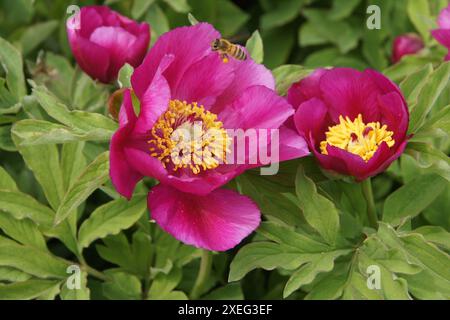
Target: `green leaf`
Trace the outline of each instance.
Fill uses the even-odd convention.
[[[224,286],[214,290],[208,294],[202,297],[203,300],[244,300],[244,297],[240,283],[231,283]]]
[[[306,77],[311,73],[311,69],[307,69],[299,65],[283,65],[278,67],[273,70],[273,74],[276,82],[276,89],[279,95],[285,95],[290,87],[293,83],[297,82]]]
[[[447,250],[450,250],[450,233],[445,230],[444,228],[437,226],[423,226],[419,228],[414,230],[414,233],[420,233],[426,240],[444,248]]]
[[[48,280],[43,280],[32,279],[24,281],[7,284],[0,284],[0,300],[31,300],[43,295],[59,286],[60,281]]]
[[[32,51],[35,49],[55,31],[58,26],[59,22],[56,20],[49,20],[51,21],[42,22],[28,27],[22,35],[20,39],[20,45],[24,56],[28,55]]]
[[[166,32],[170,30],[169,22],[163,10],[155,2],[149,9],[147,14],[145,17],[145,21],[149,22],[152,26],[151,31],[151,46],[155,43],[159,36]]]
[[[130,65],[127,63],[119,70],[118,81],[120,88],[130,88],[131,86],[131,75],[133,74],[134,68]]]
[[[0,238],[0,266],[6,266],[15,268],[32,275],[42,278],[52,278],[63,279],[67,276],[66,271],[67,264],[60,259],[42,250],[27,246],[18,244],[11,240],[1,237]]]
[[[6,190],[13,191],[17,191],[17,186],[15,182],[6,171],[3,167],[0,166],[0,190]]]
[[[49,144],[62,144],[70,142],[85,141],[108,141],[111,139],[113,132],[106,132],[102,130],[83,131],[75,129],[62,125],[42,120],[27,119],[16,122],[12,129],[13,134],[19,138],[20,138],[20,146],[29,146]]]
[[[75,212],[78,206],[88,198],[92,192],[93,192],[108,180],[109,174],[109,152],[105,152],[100,155],[89,165],[86,168],[74,182],[66,193],[56,213],[55,220],[55,224],[61,223],[66,217]]]
[[[83,171],[86,166],[86,160],[84,156],[83,151],[85,144],[84,142],[79,142],[77,143],[67,143],[63,145],[61,153],[61,168],[63,176],[63,180],[64,188],[67,191],[74,181],[78,178],[79,174]]]
[[[288,247],[283,247],[277,244],[270,242],[255,242],[242,247],[234,258],[230,266],[230,271],[228,281],[230,282],[240,280],[250,271],[257,268],[261,268],[267,270],[272,270],[278,267],[282,267],[286,269],[295,269],[302,262],[301,257],[299,257],[299,253]]]
[[[425,119],[429,112],[433,107],[441,94],[446,87],[449,81],[450,77],[450,62],[444,63],[430,75],[428,83],[424,87],[421,91],[421,94],[419,95],[417,104],[413,106],[411,111],[410,116],[409,132],[413,133],[417,132],[419,128],[423,125]]]
[[[248,51],[253,60],[257,63],[262,63],[264,54],[262,38],[261,37],[258,30],[256,30],[247,41],[246,44],[246,48]]]
[[[85,222],[81,226],[79,232],[79,244],[81,248],[88,247],[94,240],[103,238],[111,234],[116,234],[122,230],[127,229],[135,223],[142,215],[146,209],[147,205],[145,196],[135,196],[130,202],[125,199],[121,198],[110,202],[97,208]]]
[[[87,272],[83,271],[81,271],[79,275],[80,275],[80,288],[75,288],[71,289],[67,286],[68,282],[69,281],[65,281],[63,284],[62,283],[60,296],[62,300],[89,300],[90,298],[90,290],[87,285]]]
[[[334,244],[339,230],[339,214],[333,203],[325,197],[319,194],[313,181],[304,174],[302,166],[300,167],[297,173],[296,184],[296,191],[300,206],[303,211],[303,215],[309,224],[318,231],[321,236],[330,244]]]
[[[188,11],[191,10],[191,9],[187,1],[188,0],[162,0],[165,2],[173,9],[177,12],[184,13],[190,12]]]
[[[195,25],[199,23],[199,21],[195,18],[193,14],[189,13],[188,14],[188,19],[191,25]]]
[[[54,216],[54,212],[48,207],[43,205],[30,196],[26,194],[22,193],[18,191],[12,191],[0,190],[0,209],[13,215],[16,219],[20,220],[25,218],[29,218],[35,222],[39,225],[47,226],[51,225]]]
[[[384,203],[383,216],[383,220],[392,224],[397,225],[401,223],[403,219],[415,217],[417,215],[433,202],[433,201],[444,189],[448,185],[448,181],[436,174],[426,174],[424,175],[420,175],[391,194],[389,196]]]
[[[106,282],[102,285],[103,289],[103,293],[108,299],[117,300],[139,300],[142,298],[141,293],[141,284],[138,278],[132,275],[122,272],[115,272],[111,274],[111,281]]]
[[[132,5],[131,12],[131,16],[136,20],[142,17],[149,8],[155,1],[156,0],[134,0]]]
[[[95,113],[80,111],[71,111],[44,87],[40,86],[35,86],[33,89],[33,94],[39,103],[50,116],[63,124],[75,129],[102,137],[106,140],[108,140],[117,128],[117,124],[112,120],[102,115]]]
[[[431,17],[429,5],[427,0],[408,0],[407,7],[407,11],[409,18],[421,35],[426,42],[430,37],[430,31],[433,27],[433,20]]]
[[[412,107],[411,106],[416,104],[418,97],[421,92],[423,88],[427,83],[432,72],[433,72],[433,68],[431,64],[426,64],[425,66],[416,72],[413,73],[407,77],[401,82],[400,87],[403,94],[407,99],[408,106]]]
[[[32,276],[17,269],[9,267],[0,267],[0,283],[1,281],[12,282],[20,282],[25,281],[31,278]]]
[[[329,13],[329,15],[330,19],[335,20],[340,20],[348,17],[362,1],[360,0],[349,0],[345,1],[334,1],[333,4],[332,8]]]
[[[304,1],[292,0],[288,0],[284,1],[280,1],[276,3],[276,8],[266,13],[261,16],[261,28],[264,30],[272,29],[276,27],[282,26],[288,23],[293,20],[299,15],[301,7],[304,5]]]
[[[6,73],[6,80],[9,90],[13,95],[15,97],[16,101],[20,101],[21,98],[26,95],[26,89],[25,80],[23,72],[23,66],[22,57],[19,51],[4,39],[0,37],[0,61]]]
[[[181,280],[182,276],[181,269],[177,268],[173,268],[168,274],[159,273],[154,279],[150,288],[148,295],[148,299],[155,299],[162,300],[166,299],[177,286]]]
[[[33,221],[29,219],[24,219],[20,220],[16,219],[13,215],[6,213],[0,213],[0,228],[5,234],[19,242],[25,245],[39,249],[47,252],[47,248],[45,240],[43,236]]]
[[[283,296],[285,298],[287,297],[304,285],[311,283],[314,280],[318,273],[331,271],[334,267],[334,260],[338,257],[344,254],[348,253],[348,250],[339,250],[325,253],[317,256],[313,258],[294,272],[289,279],[284,289]]]
[[[32,170],[36,179],[40,184],[49,203],[53,209],[58,208],[64,194],[63,179],[59,159],[59,153],[56,145],[23,146],[20,146],[22,141],[20,137],[16,135],[13,128],[12,138],[14,142],[28,167]]]

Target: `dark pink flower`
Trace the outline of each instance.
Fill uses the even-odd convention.
[[[400,156],[406,146],[409,115],[405,100],[398,87],[383,75],[373,70],[368,70],[361,72],[347,68],[337,68],[329,70],[318,69],[310,76],[293,85],[288,91],[288,101],[297,109],[294,120],[297,129],[307,141],[310,149],[314,154],[323,168],[342,174],[356,177],[360,181],[384,171],[392,162]]]
[[[295,112],[291,106],[274,92],[274,79],[270,71],[250,59],[239,61],[232,59],[227,63],[223,62],[219,54],[211,50],[211,42],[221,36],[210,24],[201,23],[194,26],[177,28],[161,36],[150,51],[141,66],[136,69],[132,77],[133,91],[126,91],[119,116],[119,128],[112,138],[111,147],[111,179],[119,193],[130,199],[137,182],[146,176],[158,179],[161,183],[152,189],[148,197],[148,204],[152,217],[165,230],[181,241],[195,246],[212,250],[226,250],[232,248],[253,231],[260,223],[260,211],[252,200],[234,191],[219,188],[246,170],[262,164],[226,164],[215,161],[211,155],[223,159],[228,151],[218,152],[216,147],[223,144],[229,146],[237,141],[225,134],[225,129],[259,129],[263,130],[280,129],[280,161],[303,156],[308,153],[306,142],[296,132],[283,126],[284,122]],[[173,138],[175,133],[182,129],[191,132],[197,123],[201,123],[201,137],[205,143],[199,147],[203,157],[199,162],[192,162],[196,154],[187,156],[189,163],[184,165],[173,160],[172,155],[184,157],[183,146],[191,149],[193,145]],[[211,129],[217,130],[220,134],[219,139],[211,140],[206,131]],[[140,113],[136,116],[132,97],[134,93],[140,103]],[[265,144],[259,145],[259,149],[268,149],[270,142],[267,138]],[[247,158],[256,156],[247,150]]]
[[[438,19],[438,24],[439,28],[431,31],[432,34],[435,39],[449,50],[449,51],[445,59],[446,61],[450,61],[450,3],[449,6],[441,11],[439,16]]]
[[[393,44],[392,53],[392,62],[397,63],[403,56],[408,55],[415,54],[424,48],[424,44],[421,38],[417,34],[409,33],[411,34],[406,34],[396,37]]]
[[[150,39],[150,28],[148,24],[144,23],[140,24],[119,14],[105,6],[87,6],[82,8],[78,14],[70,19],[67,24],[68,39],[75,58],[81,69],[93,78],[104,83],[109,83],[115,80],[121,67],[126,63],[138,68],[147,51]]]

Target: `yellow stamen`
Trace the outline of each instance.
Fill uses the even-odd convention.
[[[389,148],[395,144],[395,140],[392,140],[393,132],[387,130],[387,125],[382,125],[378,122],[371,122],[367,124],[364,123],[360,113],[357,118],[351,121],[349,117],[339,117],[339,124],[328,128],[326,135],[326,139],[320,143],[321,154],[328,154],[327,149],[327,145],[334,146],[360,156],[366,163],[373,156],[382,142],[386,142]]]
[[[150,132],[150,155],[160,160],[165,168],[170,168],[175,172],[181,169],[188,169],[195,174],[218,167],[220,163],[226,163],[226,156],[229,151],[230,140],[221,122],[217,120],[217,115],[205,110],[203,106],[199,106],[195,103],[189,104],[185,101],[171,100],[167,111],[159,118]]]

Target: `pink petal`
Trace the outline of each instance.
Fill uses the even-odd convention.
[[[378,97],[381,114],[381,123],[387,125],[389,131],[393,131],[394,133],[393,139],[397,142],[403,141],[405,137],[408,128],[409,120],[409,115],[408,111],[404,105],[402,97],[398,93],[393,92],[383,95]]]
[[[330,108],[329,112],[334,122],[339,122],[339,116],[347,116],[353,120],[361,113],[365,122],[377,121],[379,115],[379,111],[377,105],[377,98],[379,91],[376,85],[367,74],[348,68],[335,68],[325,73],[320,80],[320,85],[322,96],[324,101]]]
[[[134,188],[138,181],[142,179],[143,176],[128,163],[124,149],[129,141],[130,136],[136,117],[133,108],[130,93],[128,89],[124,94],[124,100],[121,109],[119,119],[120,128],[115,133],[112,138],[110,146],[110,174],[113,184],[118,192],[129,199],[131,198]]]
[[[431,31],[433,37],[440,43],[444,46],[448,48],[450,48],[450,29],[436,29]]]
[[[308,147],[307,143],[303,137],[293,130],[284,126],[280,127],[280,135],[279,140],[280,138],[279,160],[280,162],[303,157],[310,153]]]
[[[231,105],[225,108],[218,116],[223,123],[225,128],[247,129],[268,128],[278,128],[294,113],[292,108],[285,99],[279,96],[272,90],[264,86],[253,86],[244,91]]]
[[[110,64],[110,55],[108,50],[78,35],[75,30],[68,29],[69,42],[73,53],[81,69],[93,78],[99,80],[104,83],[108,83],[112,80],[108,76],[107,72]]]
[[[169,83],[171,88],[175,88],[178,84],[186,70],[194,63],[200,60],[211,52],[211,43],[215,38],[220,38],[220,34],[209,24],[205,23],[200,23],[193,26],[177,28],[161,36],[147,55],[140,67],[136,69],[131,79],[133,87],[138,97],[141,98],[152,80],[161,61],[165,55],[171,54],[174,56],[174,60],[170,67],[166,70],[164,75]]]
[[[243,92],[250,87],[255,86],[264,86],[270,89],[275,89],[275,81],[271,72],[265,66],[258,64],[250,58],[244,61],[239,61],[231,58],[228,63],[233,69],[235,74],[235,78],[228,87],[217,100],[212,110],[215,113],[219,113],[228,105],[238,98],[241,94]]]
[[[151,217],[167,232],[184,243],[209,250],[224,251],[233,248],[258,227],[260,220],[260,212],[257,206],[248,198],[230,190],[221,189],[213,192],[206,196],[195,196],[183,193],[164,185],[158,185],[151,190],[148,197],[148,206],[151,212]]]
[[[445,29],[450,29],[450,3],[449,6],[441,11],[438,18],[438,24],[440,28]]]
[[[315,146],[309,138],[311,133],[311,136],[319,142],[325,139],[325,133],[327,128],[331,121],[328,112],[327,106],[320,100],[316,98],[311,99],[302,103],[298,108],[294,116],[294,120],[296,128],[300,134],[306,138],[308,142],[311,149],[315,149]]]
[[[127,56],[127,62],[135,68],[137,68],[142,62],[147,52],[150,41],[150,26],[144,22],[143,24],[139,25],[139,28],[136,41],[134,43]]]
[[[171,64],[174,58],[172,55],[165,55],[161,61],[161,62],[154,77],[140,100],[141,104],[141,108],[138,120],[136,126],[136,132],[143,134],[148,133],[152,128],[154,124],[167,109],[170,101],[171,94],[169,86],[165,78],[162,74]]]
[[[321,94],[319,85],[320,79],[327,71],[326,69],[319,69],[321,68],[315,70],[312,74],[296,83],[291,86],[288,91],[287,98],[294,108],[297,109],[300,104],[312,98],[319,98]]]
[[[177,99],[181,101],[193,102],[197,102],[202,105],[207,109],[215,103],[216,99],[230,84],[233,81],[234,75],[233,69],[229,63],[223,63],[221,58],[216,54],[209,54],[197,62],[191,65],[188,70],[184,73],[183,78],[175,89],[172,95],[172,99]]]

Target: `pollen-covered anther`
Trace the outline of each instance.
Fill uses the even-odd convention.
[[[386,125],[381,126],[380,122],[371,122],[367,124],[364,124],[361,113],[353,121],[348,117],[339,116],[339,124],[328,128],[326,135],[326,139],[320,143],[321,154],[328,154],[327,147],[329,145],[334,146],[360,156],[364,161],[368,162],[373,156],[380,145],[385,142],[389,148],[396,144],[392,137],[394,132],[388,131]]]
[[[182,169],[187,169],[195,174],[218,167],[222,163],[226,163],[226,156],[229,151],[230,140],[221,122],[217,120],[217,116],[195,103],[188,103],[184,101],[175,100],[171,100],[168,109],[157,121],[150,132],[150,138],[148,142],[150,145],[150,155],[160,160],[163,166],[175,172]]]

